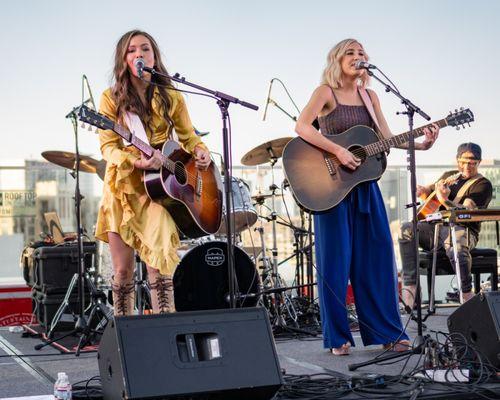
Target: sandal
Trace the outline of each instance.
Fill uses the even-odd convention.
[[[341,347],[337,348],[331,348],[330,350],[333,355],[338,356],[346,356],[350,354],[349,351],[349,347],[350,349],[351,345],[349,342],[344,344]]]
[[[406,351],[410,349],[411,345],[409,340],[400,340],[396,342],[391,342],[383,345],[383,349],[386,350],[397,352],[402,352]]]

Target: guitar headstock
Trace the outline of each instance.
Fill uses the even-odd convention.
[[[467,123],[470,127],[470,122],[474,122],[474,115],[470,109],[464,109],[463,107],[459,110],[455,108],[455,112],[451,112],[446,118],[447,125],[455,127],[459,131],[461,125],[463,129]]]
[[[114,129],[114,122],[108,118],[91,109],[85,105],[82,105],[78,111],[78,116],[79,120],[83,122],[101,129],[105,130]]]

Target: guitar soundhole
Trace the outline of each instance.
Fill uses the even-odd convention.
[[[187,172],[184,166],[181,162],[176,162],[175,165],[175,169],[174,174],[177,181],[182,185],[186,184],[187,180]]]
[[[365,149],[361,146],[356,146],[356,145],[348,148],[349,151],[363,162],[366,160],[367,156]]]

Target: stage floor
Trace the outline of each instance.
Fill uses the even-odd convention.
[[[92,378],[99,375],[96,353],[82,353],[77,359],[73,354],[63,355],[49,345],[38,352],[33,347],[41,342],[37,338],[23,338],[20,333],[13,333],[4,327],[0,331],[0,398],[8,398],[28,396],[41,396],[51,394],[57,373],[63,371],[67,373],[72,384]],[[277,339],[276,343],[280,364],[287,374],[302,375],[302,374],[335,373],[350,375],[369,372],[390,375],[399,375],[414,368],[418,364],[419,356],[411,356],[407,364],[402,360],[389,365],[374,365],[363,367],[354,372],[348,370],[348,364],[363,362],[371,359],[382,352],[380,346],[363,347],[360,337],[358,332],[353,332],[357,347],[351,348],[351,355],[344,357],[337,357],[330,354],[323,346],[321,337],[306,339]],[[433,332],[438,331],[447,332],[447,317],[455,308],[438,308],[436,314],[427,319],[424,333],[433,336]],[[407,331],[412,339],[417,333],[417,327],[415,321],[409,321]],[[5,355],[14,353],[25,357],[20,358],[6,357]],[[248,365],[248,370],[251,374],[252,365]]]

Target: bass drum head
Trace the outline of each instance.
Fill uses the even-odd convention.
[[[192,249],[183,257],[176,270],[173,278],[175,306],[177,311],[191,311],[230,308],[229,297],[227,262],[227,243],[220,241],[211,241],[200,245]],[[238,247],[234,247],[236,277],[237,279],[236,290],[242,295],[259,292],[260,280],[256,268],[248,255]],[[237,307],[255,307],[259,301],[258,297],[252,297],[237,301]]]

